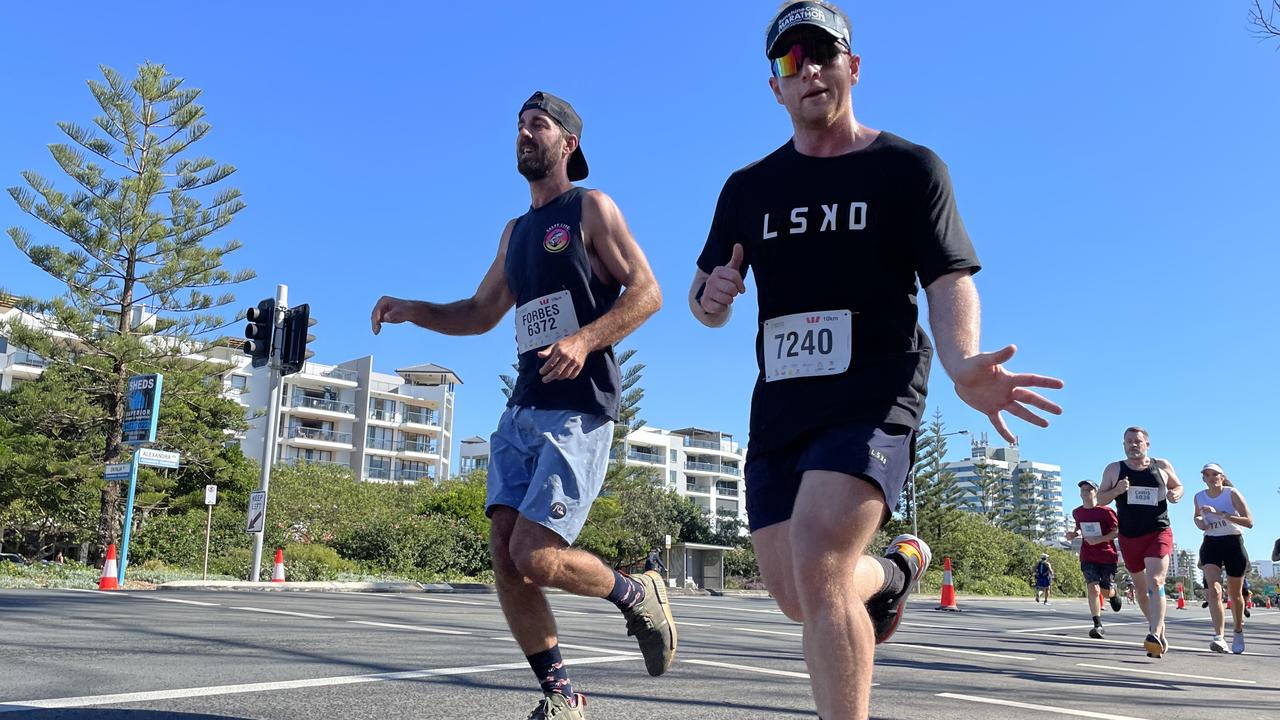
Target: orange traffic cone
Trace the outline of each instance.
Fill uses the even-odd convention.
[[[1180,581],[1177,585],[1177,590],[1178,594],[1176,608],[1180,610],[1186,609],[1184,593],[1183,589],[1183,585]]]
[[[1226,596],[1225,603],[1225,608],[1227,609],[1231,609],[1231,601],[1230,596]]]
[[[944,567],[943,582],[940,605],[935,610],[951,611],[956,612],[960,611],[956,603],[951,564],[951,559],[947,556],[944,560]]]
[[[271,582],[276,582],[281,583],[285,582],[285,573],[283,559],[283,553],[281,548],[277,548],[274,565],[272,573]]]
[[[1272,609],[1272,603],[1271,598],[1270,596],[1266,596],[1265,601],[1266,599],[1266,603],[1265,608],[1268,609]]]
[[[107,555],[100,578],[98,589],[106,591],[119,590],[118,579],[118,573],[115,544],[109,544]]]

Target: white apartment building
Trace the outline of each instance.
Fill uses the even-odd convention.
[[[47,360],[34,352],[11,343],[0,328],[0,391],[8,391],[24,382],[38,377],[47,365]],[[33,328],[40,328],[45,325],[39,318],[15,308],[13,299],[0,294],[0,322],[15,322]]]
[[[301,371],[285,377],[282,384],[276,461],[332,464],[349,467],[359,479],[374,482],[414,483],[424,481],[434,482],[450,477],[455,391],[461,380],[451,370],[431,363],[399,369],[394,375],[375,372],[371,355],[334,365],[306,362]],[[234,366],[223,374],[224,393],[245,405],[250,428],[241,439],[241,447],[246,456],[261,460],[267,422],[265,412],[269,405],[268,368],[252,368],[249,357],[233,347],[219,353]]]
[[[489,463],[490,445],[489,440],[479,436],[473,436],[460,441],[459,463],[458,474],[465,475],[478,469],[487,469]]]
[[[664,486],[694,501],[715,523],[721,518],[739,519],[745,529],[747,520],[743,474],[745,451],[728,433],[691,427],[675,430],[644,427],[627,435],[624,447],[613,449],[614,460],[622,459],[627,465],[650,468],[661,474]]]
[[[956,480],[963,493],[959,501],[962,508],[978,512],[984,511],[984,502],[977,481],[976,466],[981,462],[1002,475],[1007,493],[1000,509],[1007,512],[1015,509],[1018,501],[1029,504],[1034,515],[1046,519],[1047,525],[1037,521],[1034,530],[1048,542],[1065,545],[1065,525],[1060,466],[1021,458],[1019,446],[993,447],[988,443],[986,433],[982,433],[980,437],[972,441],[969,459],[944,463],[945,467],[955,474]],[[1012,490],[1023,475],[1029,473],[1036,478],[1022,498],[1011,498]]]
[[[1280,562],[1274,562],[1270,560],[1255,560],[1251,562],[1252,570],[1260,575],[1262,578],[1271,580],[1280,579]]]

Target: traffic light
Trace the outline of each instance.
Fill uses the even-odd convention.
[[[302,304],[285,311],[281,352],[281,375],[289,375],[300,371],[308,358],[315,354],[308,349],[308,344],[316,338],[307,331],[317,322],[309,316],[309,304]]]
[[[247,322],[244,333],[246,338],[244,345],[244,352],[253,358],[252,367],[261,367],[267,365],[271,356],[274,331],[276,303],[274,299],[264,299],[255,307],[248,308],[245,315]]]

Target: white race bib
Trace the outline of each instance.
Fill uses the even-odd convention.
[[[793,314],[765,320],[763,336],[766,382],[802,377],[833,375],[845,372],[850,364],[852,345],[851,312],[847,310],[838,310]]]
[[[1102,536],[1101,523],[1099,522],[1082,522],[1080,525],[1082,534],[1084,537],[1093,538]]]
[[[570,291],[564,290],[534,299],[517,308],[515,314],[516,335],[518,352],[522,354],[531,350],[548,346],[578,331],[579,326]]]
[[[1141,505],[1154,506],[1158,504],[1158,488],[1150,487],[1130,487],[1127,492],[1127,503],[1134,505]]]

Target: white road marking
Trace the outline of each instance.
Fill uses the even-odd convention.
[[[751,672],[789,677],[800,678],[808,680],[810,676],[808,673],[757,667],[728,663],[696,659],[680,661],[683,664],[693,664]]]
[[[899,629],[910,629],[919,628],[949,630],[968,630],[994,632],[1003,630],[1000,628],[996,628],[988,626],[962,625],[950,625],[923,623],[914,621],[904,620],[899,627]]]
[[[974,702],[1048,712],[1079,717],[1093,718],[1101,720],[1144,720],[1140,718],[1065,708],[989,698],[951,693],[938,693],[938,697],[963,700]]]
[[[700,623],[678,620],[676,622],[677,627],[678,626],[709,627],[713,627],[713,625],[705,623]]]
[[[468,635],[473,634],[467,631],[463,631],[410,625],[369,621],[352,620],[347,622],[357,624],[395,629],[399,629],[440,634],[455,635]]]
[[[931,651],[971,655],[992,658],[1008,659],[1020,661],[1033,661],[1037,658],[1027,655],[1019,655],[1009,654],[935,646],[918,645],[895,642],[886,643],[887,646],[899,647]]]
[[[485,602],[429,597],[420,597],[412,595],[407,595],[408,599],[426,602],[432,602],[467,605],[480,606],[491,606],[494,604]]]
[[[528,662],[522,662],[371,674],[273,682],[266,682],[101,695],[4,702],[0,704],[0,713],[40,709],[84,707],[235,694],[406,680],[430,677],[471,674],[511,670],[527,670]],[[635,656],[611,656],[566,660],[567,665],[583,665],[629,661]]]
[[[117,591],[105,591],[93,589],[75,588],[59,588],[62,590],[71,592],[90,593],[95,594],[128,596]]]
[[[1135,668],[1085,663],[1075,663],[1080,667],[1155,675],[1177,677],[1200,680],[1208,680],[1228,683],[1249,684],[1258,684],[1253,680],[1249,680],[1177,673],[1165,672]]]
[[[1089,645],[1101,643],[1128,646],[1136,650],[1141,649],[1141,643],[1133,640],[1097,639],[1087,638],[1079,638],[1071,636],[1046,634],[1024,634],[1025,637],[1043,637]],[[1213,653],[1210,649],[1185,646],[1168,645],[1171,650],[1204,653]],[[1243,655],[1264,656],[1267,654],[1261,653],[1245,652]]]
[[[221,605],[217,603],[171,598],[151,597],[140,595],[130,595],[129,597],[139,598],[154,601],[212,607]]]
[[[672,607],[688,607],[703,608],[721,610],[730,610],[738,612],[765,614],[782,615],[782,611],[770,609],[761,609],[741,608],[730,606],[725,606],[709,605],[693,603],[687,603],[681,602],[679,603],[671,602]]]
[[[564,648],[582,650],[594,652],[603,652],[632,657],[639,657],[643,654],[637,651],[631,651],[593,646],[574,644],[558,643],[559,647]],[[514,638],[510,636],[500,636],[498,637],[491,637],[492,640],[502,641],[515,642]]]
[[[803,637],[803,633],[794,632],[769,630],[741,627],[734,627],[732,629],[744,632],[763,634],[790,636],[799,637]]]
[[[334,616],[322,615],[289,611],[248,607],[230,607],[230,609],[262,613],[283,615],[313,619],[334,619]]]
[[[1040,633],[1059,630],[1086,629],[1091,629],[1093,625],[1078,624],[1074,625],[1010,630],[1005,631],[1013,634]],[[1114,622],[1106,623],[1105,627],[1125,625],[1137,625],[1146,624],[1146,621],[1134,621],[1130,622]]]

